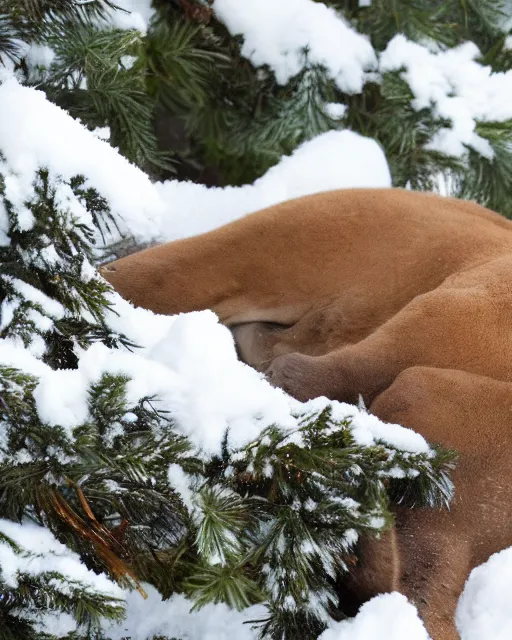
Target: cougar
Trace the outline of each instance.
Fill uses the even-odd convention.
[[[130,302],[164,315],[211,308],[234,335],[240,358],[267,375],[270,381],[302,401],[324,394],[331,399],[355,403],[361,394],[371,413],[383,420],[411,427],[429,440],[459,451],[459,460],[454,474],[455,494],[450,510],[397,509],[395,527],[379,540],[366,540],[359,565],[350,578],[350,587],[361,603],[378,593],[399,590],[416,605],[433,640],[454,640],[459,637],[453,620],[457,601],[471,569],[512,542],[512,222],[472,202],[395,189],[353,189],[312,195],[273,206],[202,235],[157,246],[115,261],[101,269],[102,275]]]

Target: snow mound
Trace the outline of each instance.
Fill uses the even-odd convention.
[[[210,230],[253,212],[289,199],[329,190],[360,187],[383,188],[391,187],[391,176],[383,150],[375,141],[348,130],[327,132],[301,145],[289,156],[284,157],[262,177],[252,184],[239,187],[211,188],[189,182],[185,183],[171,180],[155,185],[169,207],[169,214],[162,220],[161,237],[170,240],[191,236]]]
[[[510,599],[512,591],[512,547],[492,555],[486,563],[473,569],[467,581],[462,595],[459,600],[456,615],[456,625],[462,640],[509,640],[512,636],[512,610],[510,604]]]
[[[138,592],[133,592],[127,595],[127,617],[122,623],[105,623],[104,632],[110,640],[122,640],[128,636],[132,640],[146,640],[154,637],[179,638],[183,640],[256,640],[258,635],[247,622],[264,617],[267,610],[262,606],[252,606],[240,612],[229,608],[223,604],[209,604],[197,611],[190,612],[193,603],[181,595],[176,595],[163,602],[161,595],[149,584],[142,585],[148,596],[145,601]]]
[[[396,592],[378,595],[363,605],[354,619],[333,624],[323,633],[319,636],[318,640],[430,640],[423,624],[419,618],[415,607],[409,603],[405,596]]]

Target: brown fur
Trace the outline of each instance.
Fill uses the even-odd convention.
[[[272,381],[302,400],[319,395],[354,402],[359,393],[379,418],[412,427],[428,439],[459,450],[460,459],[454,478],[457,492],[451,511],[398,510],[396,528],[379,542],[367,541],[361,568],[354,573],[352,588],[363,600],[383,591],[399,589],[417,605],[434,640],[452,640],[458,637],[453,623],[454,608],[470,569],[512,542],[512,487],[509,478],[512,461],[512,223],[474,203],[399,190],[356,190],[319,194],[280,204],[201,236],[156,247],[122,259],[102,269],[103,274],[128,300],[161,314],[212,308],[233,331],[242,359],[267,373]]]

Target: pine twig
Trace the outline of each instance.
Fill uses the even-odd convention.
[[[124,551],[119,537],[98,521],[91,509],[82,490],[75,482],[68,478],[67,483],[75,489],[82,507],[87,517],[88,522],[78,515],[69,504],[57,490],[53,491],[50,501],[54,509],[63,521],[85,539],[92,543],[99,556],[105,563],[117,580],[127,575],[134,580],[137,589],[145,599],[147,595],[140,585],[134,573],[120,557]]]

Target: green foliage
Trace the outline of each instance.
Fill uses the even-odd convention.
[[[12,2],[0,0],[0,56],[15,58],[24,55],[18,41],[37,42],[49,46],[56,56],[48,68],[33,69],[22,59],[18,62],[28,81],[44,89],[53,100],[92,128],[109,126],[112,144],[131,160],[159,179],[174,174],[179,178],[224,185],[250,183],[303,142],[331,129],[348,127],[377,139],[383,146],[392,170],[393,184],[427,191],[435,188],[440,174],[454,187],[453,195],[467,194],[490,207],[510,216],[508,175],[512,160],[509,144],[490,140],[496,156],[491,160],[469,149],[463,159],[430,150],[429,143],[442,127],[452,125],[437,116],[433,107],[415,111],[410,88],[396,71],[375,82],[368,82],[360,95],[343,95],[321,67],[309,65],[285,86],[278,85],[268,69],[255,69],[239,55],[239,38],[232,38],[205,3],[195,0],[154,1],[157,12],[147,34],[98,28],[98,21],[114,6],[105,0],[77,4],[69,0]],[[353,0],[331,0],[326,3],[333,6],[360,32],[368,35],[378,54],[398,32],[418,43],[430,42],[451,48],[471,39],[482,51],[481,61],[497,72],[512,69],[512,55],[505,49],[506,35],[512,24],[509,3],[505,0],[374,0],[368,8]],[[344,117],[332,119],[327,106],[331,102],[347,106]],[[484,138],[489,127],[508,131],[509,123],[478,123]]]
[[[189,119],[191,130],[196,126],[201,128],[201,135],[207,131],[203,126],[215,131],[215,125],[219,126],[222,146],[214,136],[204,135],[206,157],[209,162],[225,167],[224,172],[228,181],[241,184],[247,181],[248,173],[257,168],[258,175],[263,173],[276,163],[284,154],[289,154],[300,144],[324,132],[344,126],[341,122],[330,117],[326,105],[335,99],[335,93],[332,83],[321,68],[311,67],[300,74],[285,88],[279,87],[268,77],[253,111],[240,104],[223,116],[210,104],[198,116],[201,122]]]
[[[459,159],[451,158],[427,147],[434,134],[449,123],[440,118],[436,118],[431,109],[415,110],[411,104],[413,96],[409,87],[397,72],[385,74],[381,85],[367,84],[362,95],[350,97],[348,101],[349,109],[345,120],[350,127],[378,140],[383,147],[388,160],[394,186],[401,187],[409,186],[413,189],[429,191],[435,189],[438,172],[457,172],[464,176],[465,164]]]
[[[392,523],[388,489],[397,502],[439,507],[447,504],[453,489],[447,475],[454,463],[453,453],[443,451],[437,456],[399,452],[385,443],[378,443],[373,447],[360,447],[354,438],[350,419],[340,422],[333,420],[329,406],[323,412],[302,417],[300,428],[292,432],[273,427],[265,430],[257,440],[238,452],[230,453],[226,450],[222,459],[214,459],[205,467],[209,483],[201,488],[194,503],[195,546],[201,561],[184,583],[186,591],[199,605],[223,600],[240,610],[263,596],[268,605],[268,618],[261,622],[261,637],[311,639],[323,630],[332,610],[344,607],[338,600],[335,585],[337,577],[347,571],[360,535],[377,535]]]
[[[19,67],[25,74],[27,81],[45,90],[50,98],[92,128],[110,126],[111,143],[133,162],[146,169],[156,171],[172,171],[170,152],[159,150],[153,126],[156,104],[146,87],[147,70],[143,63],[135,63],[143,48],[142,37],[138,32],[114,30],[97,26],[107,17],[107,10],[115,11],[116,4],[106,0],[95,0],[88,2],[35,0],[19,2],[0,0],[0,53],[15,58],[23,53],[24,47],[15,44],[20,41],[33,42],[50,47],[55,56],[48,68],[29,68],[24,59],[19,59]]]
[[[44,353],[46,362],[55,367],[73,366],[76,361],[75,344],[85,345],[103,339],[110,345],[121,344],[129,345],[129,341],[107,328],[103,318],[106,310],[112,306],[106,294],[111,290],[107,284],[95,274],[91,264],[94,233],[91,223],[95,217],[99,222],[100,217],[108,223],[110,212],[105,202],[92,189],[83,190],[83,178],[79,176],[67,183],[58,177],[52,177],[47,170],[41,169],[34,178],[32,199],[23,203],[13,202],[5,195],[5,180],[17,180],[6,168],[0,168],[0,192],[10,225],[10,242],[0,245],[0,300],[3,304],[5,316],[0,333],[0,338],[18,337],[27,347],[45,343]],[[79,199],[83,208],[69,208],[74,197]]]
[[[136,61],[142,46],[141,36],[135,31],[99,31],[89,24],[77,25],[72,22],[52,23],[45,34],[45,43],[51,47],[57,58],[43,76],[42,85],[52,100],[92,127],[110,126],[111,144],[118,147],[121,153],[142,168],[158,167],[162,169],[171,169],[170,155],[158,149],[153,127],[155,102],[147,92],[145,68]]]
[[[453,193],[461,198],[473,199],[491,208],[495,208],[508,217],[512,219],[512,204],[510,196],[512,185],[512,121],[498,123],[479,123],[475,131],[483,138],[488,140],[495,156],[491,161],[470,149],[469,156],[469,171],[460,171],[452,176],[454,183]]]
[[[211,73],[218,75],[227,65],[230,57],[216,50],[218,42],[212,33],[175,15],[172,19],[165,20],[161,18],[155,23],[147,40],[144,56],[147,60],[148,76],[148,84],[150,91],[157,95],[165,107],[173,111],[183,111],[204,106],[208,99],[208,93],[211,83]]]
[[[150,398],[141,398],[134,406],[126,401],[126,378],[105,374],[89,388],[90,419],[71,429],[45,424],[39,417],[33,395],[38,380],[13,368],[1,367],[0,372],[0,386],[3,400],[0,414],[6,434],[0,451],[0,512],[16,521],[24,514],[37,513],[39,520],[57,534],[64,535],[68,544],[88,556],[93,565],[115,573],[115,567],[109,564],[110,554],[117,553],[136,567],[138,561],[155,550],[174,547],[181,536],[183,521],[179,504],[167,481],[167,466],[178,461],[188,469],[195,469],[193,458],[187,462],[190,444],[177,435],[172,423],[154,409]],[[108,530],[129,526],[120,539],[107,535]]]
[[[384,49],[387,43],[397,33],[402,33],[412,40],[421,42],[427,39],[451,47],[469,40],[474,41],[485,53],[495,42],[497,37],[507,30],[506,26],[511,18],[510,4],[505,0],[373,0],[370,7],[359,7],[357,3],[347,2],[334,4],[352,5],[343,9],[355,20],[359,30],[369,35],[378,50]]]
[[[15,37],[16,34],[14,26],[12,21],[8,15],[0,11],[0,63],[4,63],[8,57],[11,61],[15,61],[19,58],[21,51],[21,44]],[[0,4],[0,10],[2,7]]]
[[[461,37],[459,23],[452,19],[455,2],[448,2],[413,0],[374,0],[370,8],[357,8],[354,16],[361,31],[370,35],[373,44],[379,50],[383,50],[391,38],[397,33],[402,33],[412,40],[417,41],[428,39],[450,46],[454,46],[461,41]]]
[[[123,616],[123,604],[120,599],[111,597],[100,591],[96,591],[79,579],[73,580],[56,570],[47,570],[34,576],[27,561],[37,563],[41,556],[34,551],[25,549],[8,536],[0,532],[0,548],[3,552],[7,546],[13,555],[20,557],[20,567],[27,566],[25,572],[22,567],[16,577],[16,584],[0,583],[0,597],[6,605],[0,609],[1,639],[24,637],[28,640],[51,640],[56,636],[50,631],[52,622],[57,622],[60,616],[67,614],[73,617],[84,633],[73,634],[74,638],[87,637],[90,630],[98,628],[102,619],[120,620]],[[47,611],[46,628],[41,628],[40,619],[40,611]]]

